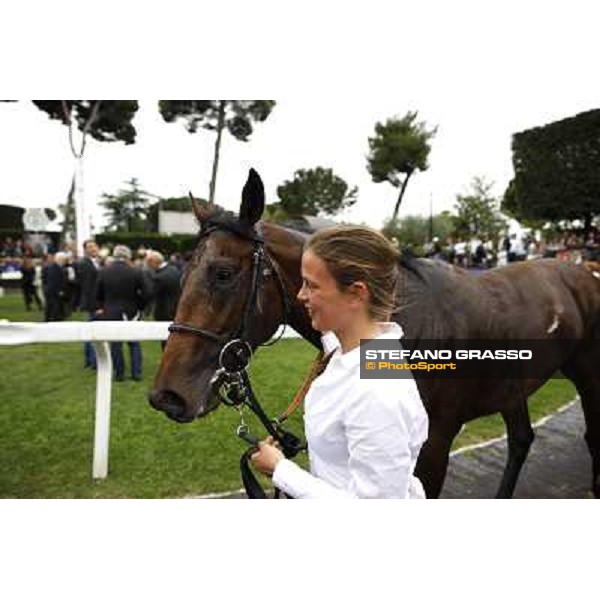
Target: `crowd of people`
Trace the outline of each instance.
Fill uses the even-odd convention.
[[[497,253],[492,242],[475,238],[468,240],[461,238],[455,239],[449,236],[443,244],[438,237],[434,237],[431,243],[425,245],[423,251],[425,257],[445,261],[464,268],[471,268],[475,267],[484,268],[490,268],[496,266],[497,262]]]
[[[21,273],[20,282],[26,309],[43,311],[43,321],[64,321],[75,311],[83,312],[88,320],[137,320],[151,316],[156,320],[173,320],[180,291],[180,279],[185,264],[180,254],[171,255],[168,260],[158,251],[141,247],[134,253],[128,246],[117,245],[111,250],[107,247],[99,247],[93,239],[83,243],[83,256],[77,258],[72,245],[63,245],[59,251],[34,258],[24,241],[7,238],[0,246],[0,272]],[[131,362],[131,379],[140,380],[142,376],[142,350],[138,341],[128,342]],[[125,368],[121,343],[115,342],[111,346],[115,381],[125,380]],[[84,368],[96,369],[96,360],[93,345],[87,341],[84,346]]]
[[[561,260],[577,262],[584,260],[600,261],[600,229],[594,228],[586,235],[576,231],[568,231],[564,233],[549,236],[545,246],[545,255],[551,257],[555,257]]]
[[[514,262],[542,258],[557,258],[564,261],[579,262],[583,260],[600,260],[600,230],[595,228],[586,235],[573,230],[558,234],[550,234],[540,241],[530,234],[519,235],[515,233],[504,235],[496,246],[492,241],[474,237],[469,239],[448,237],[443,244],[437,237],[423,247],[424,256],[448,262],[464,268],[490,268]]]

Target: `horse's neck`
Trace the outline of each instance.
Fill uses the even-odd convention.
[[[478,279],[453,267],[426,259],[403,259],[400,264],[400,276],[396,297],[399,308],[393,319],[401,325],[407,338],[420,339],[442,339],[467,338],[481,334],[481,328],[487,326],[488,315],[485,308],[487,296],[478,284]],[[479,325],[473,329],[474,323]]]
[[[297,296],[302,284],[301,269],[301,258],[306,236],[299,233],[268,222],[265,227],[267,250],[276,263],[288,295],[290,307],[290,312],[288,316],[288,324],[293,328],[305,339],[316,347],[321,348],[321,334],[313,328],[307,312],[302,304],[298,301]]]

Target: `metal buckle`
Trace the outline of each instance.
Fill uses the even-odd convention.
[[[236,373],[247,370],[252,354],[252,348],[248,342],[237,338],[226,343],[221,350],[219,356],[219,364],[222,369],[229,373]]]
[[[238,410],[240,417],[240,423],[236,430],[236,435],[245,441],[252,446],[258,447],[259,440],[254,436],[250,433],[249,427],[246,423],[243,416],[243,408],[240,406]]]

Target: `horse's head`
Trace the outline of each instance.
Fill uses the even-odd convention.
[[[289,302],[278,268],[266,252],[262,226],[258,223],[264,208],[264,187],[258,174],[252,168],[242,193],[239,217],[223,211],[203,208],[198,202],[192,201],[200,226],[198,242],[193,256],[182,281],[182,290],[175,318],[149,398],[151,405],[177,422],[188,422],[213,410],[219,405],[219,369],[227,359],[220,353],[229,342],[236,339],[243,341],[238,346],[246,347],[245,342],[253,348],[269,339],[285,317],[286,306]]]

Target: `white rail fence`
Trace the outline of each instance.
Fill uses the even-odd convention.
[[[0,321],[0,345],[20,345],[37,343],[92,342],[96,350],[97,362],[97,370],[92,477],[96,479],[106,478],[108,471],[112,385],[112,363],[109,342],[124,341],[132,341],[165,340],[169,335],[168,330],[169,322],[144,321],[115,321],[36,323]],[[299,337],[297,333],[288,327],[282,337]]]

